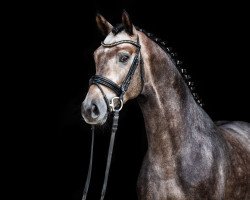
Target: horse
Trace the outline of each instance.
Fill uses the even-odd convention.
[[[121,109],[121,104],[133,99],[138,99],[139,105],[143,114],[148,144],[148,148],[143,160],[137,183],[138,200],[195,200],[199,199],[216,200],[245,200],[250,199],[250,123],[239,121],[225,121],[213,122],[203,108],[201,102],[196,94],[192,92],[192,84],[189,77],[181,66],[181,62],[176,59],[164,42],[158,38],[153,38],[151,34],[133,25],[128,13],[124,11],[122,15],[122,23],[113,27],[102,15],[97,14],[96,18],[97,26],[106,38],[100,47],[95,50],[94,57],[96,68],[96,81],[90,83],[90,87],[81,107],[82,116],[88,124],[97,125],[103,125],[107,120],[110,110],[110,101],[116,99],[113,103],[113,109],[117,108]],[[129,72],[130,77],[124,91],[124,80],[127,80]],[[122,99],[117,95],[122,91]],[[131,67],[134,68],[131,76]]]

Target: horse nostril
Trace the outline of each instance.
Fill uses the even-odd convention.
[[[100,113],[98,108],[96,104],[92,104],[91,109],[91,117],[94,119],[98,117],[99,117]]]

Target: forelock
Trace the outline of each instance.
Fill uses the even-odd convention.
[[[123,24],[119,24],[115,26],[114,27],[112,30],[105,39],[104,42],[105,43],[109,44],[115,42],[117,42],[123,40],[133,40],[131,36],[125,32],[124,26]]]

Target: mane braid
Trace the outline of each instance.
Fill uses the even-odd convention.
[[[193,96],[197,103],[202,107],[204,106],[204,104],[199,96],[195,90],[194,83],[191,79],[191,76],[187,73],[187,69],[183,67],[183,62],[178,59],[177,54],[178,53],[174,52],[172,47],[168,46],[168,42],[161,39],[155,36],[153,35],[155,34],[150,33],[145,30],[138,27],[135,27],[137,30],[143,33],[161,47],[170,57],[174,63],[177,69],[185,81]],[[115,36],[116,35],[125,29],[123,24],[117,24],[114,28],[113,26],[112,32]]]
[[[193,96],[197,103],[202,107],[204,106],[204,104],[199,96],[195,90],[194,83],[191,79],[191,76],[187,73],[187,69],[183,67],[183,62],[178,59],[177,54],[178,53],[174,52],[172,47],[168,46],[168,42],[161,39],[157,37],[153,34],[148,32],[145,30],[138,27],[136,27],[137,30],[143,33],[157,44],[168,54],[174,63],[177,69],[182,76],[182,77],[185,81]]]

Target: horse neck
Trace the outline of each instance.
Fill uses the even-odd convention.
[[[168,161],[166,160],[170,159],[171,163],[174,156],[180,149],[187,138],[198,138],[202,137],[202,134],[207,134],[213,130],[214,128],[213,122],[205,112],[195,101],[189,89],[185,83],[170,57],[157,45],[155,43],[144,36],[142,36],[142,56],[144,60],[144,78],[145,84],[141,95],[138,100],[144,117],[145,124],[148,142],[148,154],[154,156],[166,157],[162,160]]]

